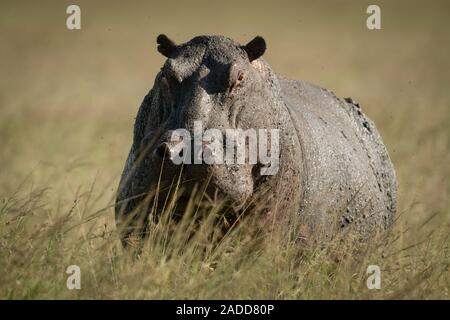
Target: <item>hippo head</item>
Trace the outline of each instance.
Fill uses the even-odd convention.
[[[251,198],[260,184],[265,182],[277,174],[279,153],[278,130],[282,124],[278,84],[276,77],[265,62],[260,58],[266,50],[266,44],[263,38],[257,37],[244,46],[222,36],[199,36],[186,43],[178,45],[163,34],[157,37],[158,51],[167,59],[156,77],[154,86],[144,102],[140,112],[148,115],[144,125],[136,124],[135,130],[140,150],[146,150],[143,162],[138,166],[151,172],[138,180],[146,179],[145,188],[135,188],[134,195],[158,185],[160,191],[168,189],[174,182],[174,177],[181,175],[181,183],[187,190],[191,190],[193,184],[206,182],[206,193],[212,196],[229,200],[236,207],[241,206]],[[135,186],[143,186],[142,181],[136,181]]]

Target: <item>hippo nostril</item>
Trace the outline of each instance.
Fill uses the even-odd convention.
[[[162,143],[155,149],[154,154],[158,157],[162,159],[169,159],[170,157],[170,150],[167,144],[168,143]]]

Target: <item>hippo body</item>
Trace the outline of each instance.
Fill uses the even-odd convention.
[[[265,50],[265,41],[258,36],[244,47],[223,36],[200,36],[182,45],[176,45],[165,36],[159,36],[157,49],[168,58],[163,68],[156,78],[154,86],[146,96],[140,108],[135,122],[133,143],[123,172],[116,203],[116,221],[121,228],[131,214],[146,218],[148,214],[155,189],[165,197],[164,188],[172,183],[180,168],[166,159],[166,155],[172,152],[168,140],[171,132],[180,127],[192,132],[194,120],[202,120],[207,128],[223,130],[230,128],[275,128],[280,130],[280,159],[279,170],[274,176],[258,176],[257,165],[184,165],[181,181],[190,189],[192,181],[209,181],[208,192],[219,192],[222,197],[235,203],[264,202],[265,208],[260,220],[275,220],[288,225],[296,217],[300,218],[299,235],[304,238],[318,238],[319,234],[327,239],[343,228],[353,225],[364,235],[388,228],[393,222],[396,209],[396,194],[397,184],[392,163],[374,124],[363,113],[359,105],[349,98],[341,100],[330,91],[301,81],[289,80],[275,74],[270,67],[261,57]],[[125,231],[123,238],[129,237],[130,231]]]
[[[372,121],[365,116],[360,106],[351,99],[339,99],[330,91],[304,82],[280,79],[283,97],[294,124],[302,151],[301,162],[303,167],[302,184],[303,195],[300,206],[300,213],[304,215],[311,228],[321,223],[325,228],[344,227],[353,222],[358,223],[366,235],[377,228],[386,229],[392,224],[396,210],[396,194],[397,184],[392,164],[379,134]],[[337,225],[328,224],[331,217],[337,212]]]

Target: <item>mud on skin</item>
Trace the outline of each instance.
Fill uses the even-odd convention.
[[[164,157],[170,150],[169,139],[173,130],[184,128],[192,133],[194,121],[202,121],[204,129],[280,129],[280,157],[278,174],[271,176],[258,176],[257,165],[205,165],[183,165],[180,183],[188,190],[198,183],[208,181],[207,192],[226,200],[237,211],[247,203],[263,201],[265,210],[258,213],[262,222],[275,220],[280,225],[287,225],[296,218],[300,221],[298,229],[299,237],[309,239],[320,237],[326,240],[340,230],[352,226],[364,236],[389,228],[395,216],[397,184],[392,163],[375,125],[362,111],[360,105],[349,98],[343,99],[337,97],[330,91],[302,81],[286,79],[274,73],[268,63],[261,58],[267,48],[263,38],[257,37],[244,46],[224,36],[198,36],[186,43],[178,45],[163,34],[157,37],[158,51],[167,58],[155,80],[154,86],[145,97],[138,111],[134,127],[133,142],[123,171],[116,202],[116,222],[123,231],[124,244],[131,233],[143,232],[137,221],[146,221],[150,211],[152,198],[158,186],[159,199],[164,199],[174,178],[180,174],[180,166],[176,166]]]

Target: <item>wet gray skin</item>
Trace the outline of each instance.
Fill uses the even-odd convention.
[[[275,221],[279,224],[288,224],[298,217],[300,222],[298,227],[299,237],[313,238],[319,235],[329,238],[338,231],[352,225],[366,235],[388,228],[392,224],[396,209],[396,192],[397,186],[394,169],[382,140],[373,123],[353,100],[338,98],[330,91],[302,81],[289,80],[275,74],[267,63],[261,58],[266,48],[265,42],[260,36],[243,46],[223,36],[199,36],[186,43],[178,45],[163,35],[157,38],[158,49],[167,59],[156,77],[154,85],[142,102],[135,121],[133,142],[124,168],[116,202],[116,220],[125,240],[133,232],[142,232],[136,221],[147,221],[149,213],[156,203],[156,217],[173,182],[178,180],[185,190],[191,190],[196,182],[207,186],[206,192],[213,198],[226,199],[235,212],[249,203],[257,203],[265,208],[255,213],[261,216],[261,221]],[[172,149],[170,138],[172,130],[183,128],[193,133],[194,121],[202,121],[203,129],[279,129],[280,156],[279,169],[275,175],[261,176],[259,164],[183,165],[175,165],[170,160]],[[157,202],[152,196],[157,188]]]

